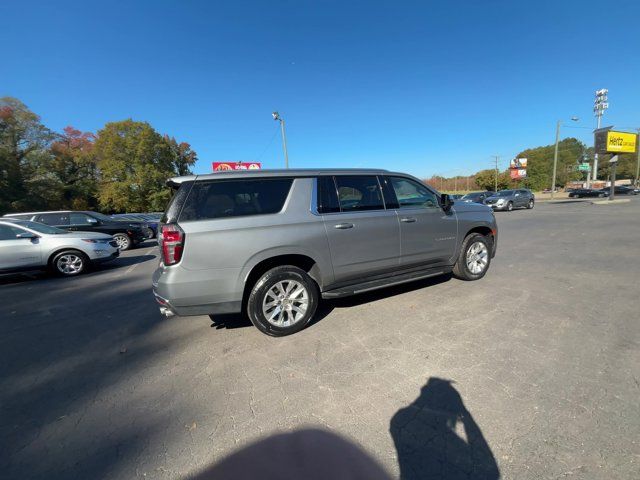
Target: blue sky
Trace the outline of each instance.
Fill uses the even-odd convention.
[[[610,106],[603,123],[624,127],[640,126],[640,27],[640,2],[542,1],[409,2],[393,1],[181,1],[35,2],[24,0],[0,4],[2,55],[0,62],[0,95],[18,96],[55,131],[67,125],[94,132],[107,122],[129,118],[148,121],[159,131],[190,143],[200,156],[196,172],[209,172],[211,161],[237,160],[260,161],[268,168],[283,167],[282,145],[270,112],[278,109],[286,119],[291,167],[380,167],[405,171],[419,176],[467,174],[490,166],[492,154],[502,155],[501,167],[521,149],[554,142],[556,120],[579,116],[581,128],[565,128],[561,134],[591,142],[593,92],[599,88],[609,88]]]

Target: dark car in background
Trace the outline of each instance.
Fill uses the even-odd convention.
[[[496,193],[491,191],[485,191],[481,192],[472,192],[465,195],[459,200],[467,203],[477,203],[484,204],[484,200],[494,195]]]
[[[145,234],[146,223],[138,221],[126,221],[116,220],[100,213],[91,211],[46,211],[42,212],[32,212],[16,214],[8,214],[3,217],[16,218],[37,222],[69,231],[82,231],[106,233],[112,236],[120,250],[127,250],[146,239]]]
[[[619,185],[614,187],[614,194],[617,195],[637,195],[638,193],[633,187],[624,185]],[[604,191],[610,192],[610,187],[605,188],[601,190]]]
[[[573,189],[569,192],[568,197],[571,198],[582,198],[597,197],[601,198],[609,195],[609,191],[589,189],[579,188],[577,189]]]
[[[127,213],[125,214],[114,214],[110,217],[116,220],[121,220],[139,222],[143,222],[147,225],[144,229],[146,238],[151,239],[157,237],[158,223],[163,213]]]

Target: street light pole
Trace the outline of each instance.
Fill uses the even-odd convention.
[[[285,162],[285,168],[288,169],[289,167],[288,155],[286,139],[285,126],[285,121],[280,115],[277,111],[272,113],[273,120],[280,122],[283,147]]]
[[[551,195],[551,199],[554,199],[555,192],[556,176],[558,156],[558,149],[559,145],[560,133],[561,120],[558,120],[556,127],[556,137],[554,155],[553,172],[552,176]],[[571,117],[571,120],[576,122],[579,120],[578,117]]]
[[[558,119],[556,129],[556,136],[554,156],[553,171],[552,177],[551,192],[551,199],[554,198],[556,178],[556,174],[558,155],[559,138],[560,134],[560,129],[561,121]]]

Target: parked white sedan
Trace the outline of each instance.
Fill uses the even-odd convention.
[[[112,236],[102,233],[81,231],[71,232],[35,222],[23,220],[2,218],[0,222],[0,273],[5,273],[30,270],[47,269],[64,276],[74,276],[83,272],[93,263],[100,263],[112,260],[118,257],[119,253],[117,245]]]

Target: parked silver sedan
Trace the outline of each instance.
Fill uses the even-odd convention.
[[[92,264],[105,262],[117,258],[119,254],[117,244],[110,235],[94,232],[70,232],[36,222],[16,219],[0,219],[0,273],[5,273],[30,270],[47,269],[64,276],[74,276],[83,272]]]

